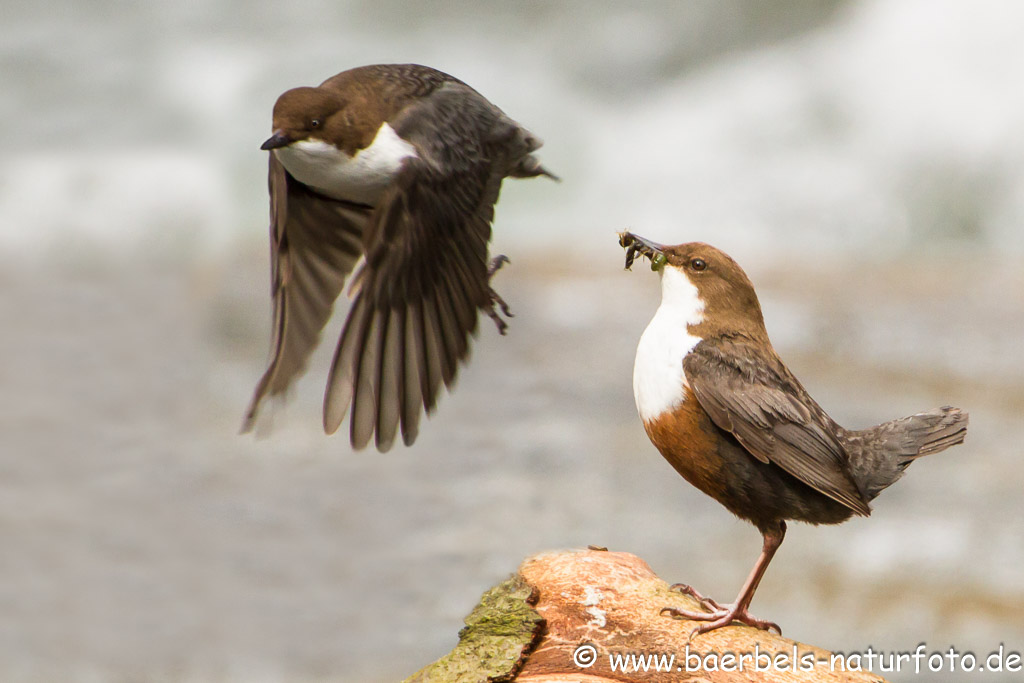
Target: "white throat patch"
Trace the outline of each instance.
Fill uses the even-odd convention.
[[[686,380],[683,368],[683,359],[702,339],[688,333],[688,325],[696,325],[703,321],[704,304],[697,289],[684,273],[667,264],[661,271],[662,302],[640,339],[637,350],[633,378],[634,397],[640,417],[646,423],[675,408],[684,401]]]
[[[398,136],[388,123],[383,123],[371,144],[351,157],[332,145],[323,141],[310,139],[298,141],[273,151],[291,175],[301,182],[330,197],[376,206],[384,190],[397,174],[405,158],[417,156],[415,147]]]

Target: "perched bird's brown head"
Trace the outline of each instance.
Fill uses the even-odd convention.
[[[665,246],[630,233],[620,233],[620,245],[626,248],[626,269],[630,268],[637,255],[649,257],[652,270],[660,273],[662,281],[662,306],[676,307],[687,324],[689,334],[704,339],[723,336],[740,336],[767,343],[768,339],[759,302],[752,283],[739,265],[729,255],[706,243],[696,242]]]

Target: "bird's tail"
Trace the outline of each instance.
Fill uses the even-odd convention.
[[[515,162],[506,175],[516,178],[530,178],[540,176],[545,176],[556,181],[560,181],[559,177],[547,170],[533,153],[543,145],[542,140],[510,119],[506,119],[512,126],[512,135],[515,141],[510,147],[511,153],[510,160]]]
[[[546,169],[541,163],[537,157],[532,154],[526,154],[511,171],[509,175],[518,178],[529,178],[544,175],[556,181],[560,181],[560,178]]]
[[[868,501],[900,478],[908,465],[919,457],[936,453],[963,442],[968,424],[968,414],[955,407],[946,406],[938,409],[887,422],[866,430],[845,433],[843,439],[848,453],[851,472]]]

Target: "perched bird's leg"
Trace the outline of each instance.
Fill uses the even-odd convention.
[[[781,629],[777,624],[755,618],[748,610],[754,594],[772,558],[784,539],[786,528],[785,521],[780,521],[776,524],[763,529],[763,549],[754,567],[733,604],[728,607],[719,607],[709,612],[696,612],[670,607],[663,608],[660,614],[667,614],[675,618],[707,622],[694,629],[689,638],[726,626],[735,621],[764,630],[774,630],[781,635]],[[705,601],[701,600],[702,607]]]
[[[495,323],[500,334],[504,336],[507,331],[508,325],[500,316],[498,310],[494,307],[497,305],[501,313],[508,317],[514,317],[508,305],[502,298],[493,288],[489,288],[489,304],[486,310],[489,316]],[[505,255],[501,254],[493,258],[489,263],[487,272],[489,281],[500,268],[511,260]]]

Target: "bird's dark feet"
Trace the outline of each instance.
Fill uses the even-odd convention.
[[[781,636],[781,628],[775,623],[759,619],[750,614],[746,608],[734,606],[718,606],[706,612],[698,612],[670,607],[661,608],[660,614],[667,615],[677,619],[706,622],[693,629],[689,636],[689,640],[701,634],[727,626],[734,622],[738,622],[762,630],[773,630]],[[698,598],[704,606],[707,599]],[[708,604],[718,604],[708,600]]]
[[[501,316],[514,317],[508,305],[502,298],[493,288],[489,288],[489,304],[486,310],[487,314],[495,323],[499,333],[504,336],[507,332],[508,326],[506,322]],[[498,255],[491,260],[488,266],[488,279],[489,281],[500,268],[510,261],[506,255]]]
[[[510,263],[510,259],[504,254],[500,254],[491,259],[488,265],[487,273],[489,279],[506,264]]]

